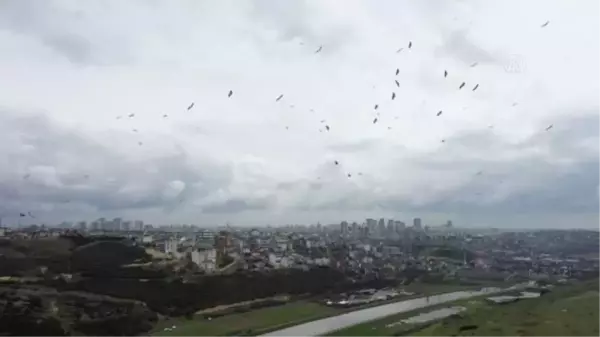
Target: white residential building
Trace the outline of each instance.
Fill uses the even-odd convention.
[[[201,250],[195,250],[191,252],[191,260],[207,273],[213,273],[216,269],[216,264],[217,254],[216,249],[212,248],[211,249]]]

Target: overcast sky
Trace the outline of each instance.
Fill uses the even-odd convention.
[[[310,1],[224,0],[68,1],[0,0],[0,215],[5,223],[15,223],[20,212],[31,212],[35,217],[22,220],[27,223],[121,217],[157,224],[181,223],[247,225],[357,221],[373,216],[406,220],[420,215],[426,224],[437,225],[451,218],[457,226],[597,228],[599,198],[599,1],[395,1],[318,0]]]

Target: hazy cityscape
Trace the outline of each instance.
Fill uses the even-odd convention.
[[[0,336],[600,336],[600,29],[600,1],[532,0],[525,1],[427,0],[401,1],[348,0],[0,0]]]
[[[94,334],[142,334],[152,331],[158,334],[203,334],[202,328],[186,322],[204,322],[230,313],[259,312],[272,307],[302,305],[302,294],[309,293],[316,306],[350,315],[375,305],[390,306],[399,301],[418,308],[463,298],[486,296],[490,304],[520,298],[493,294],[523,292],[528,300],[552,290],[547,286],[563,286],[597,279],[599,272],[599,232],[583,230],[510,231],[495,229],[460,229],[450,220],[440,225],[428,225],[420,218],[414,218],[409,225],[402,221],[390,219],[367,219],[361,224],[343,221],[339,224],[325,225],[237,228],[228,225],[207,229],[192,225],[152,226],[139,220],[107,219],[100,218],[91,222],[65,223],[52,227],[34,225],[0,229],[0,281],[23,290],[2,290],[0,299],[27,298],[25,303],[33,303],[33,298],[53,298],[74,310],[84,310],[104,324],[99,327],[83,318],[44,316],[45,304],[21,319],[43,321],[45,325],[13,322],[10,329],[18,334],[30,334],[34,331],[50,334],[71,334],[76,331]],[[317,335],[333,332],[332,327],[316,319],[312,326],[301,325],[277,331],[272,334],[295,335],[301,331]],[[148,306],[123,308],[124,302],[114,302],[113,296],[144,301]],[[238,335],[254,335],[272,330],[250,326],[246,329],[232,331]],[[79,290],[78,300],[68,299],[56,291]],[[207,309],[217,305],[232,305],[221,313]],[[117,311],[111,314],[97,313],[95,308],[112,308]],[[364,322],[370,315],[353,317],[354,325]],[[47,326],[52,319],[61,320],[61,328]],[[111,296],[95,298],[87,292]],[[445,292],[452,300],[437,295]]]

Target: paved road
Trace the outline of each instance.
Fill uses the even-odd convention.
[[[506,291],[506,289],[494,288],[485,288],[479,291],[462,291],[430,296],[428,301],[425,297],[398,302],[383,305],[355,311],[298,325],[288,328],[268,333],[262,336],[322,336],[330,332],[358,324],[381,318],[398,313],[409,311],[429,306],[486,294],[494,294],[499,292]]]

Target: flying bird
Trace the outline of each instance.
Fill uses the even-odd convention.
[[[399,83],[396,79],[395,82],[395,83],[397,87],[399,87]]]
[[[195,103],[193,102],[188,106],[187,110],[189,111],[190,110],[194,107]]]
[[[347,174],[348,178],[351,178],[351,174],[349,173]]]
[[[445,69],[444,74],[445,79],[446,78],[448,74],[448,73]]]
[[[412,45],[412,41],[409,41],[408,48],[411,49]]]
[[[163,118],[167,118],[168,116],[169,115],[165,114],[164,113]]]
[[[463,88],[464,87],[466,83],[465,82],[461,82],[463,83],[459,86],[459,90]]]
[[[30,217],[35,218],[35,216],[33,216],[31,212],[27,212],[27,213]]]
[[[136,114],[132,113],[128,115],[129,118],[133,118],[135,115]]]
[[[542,28],[546,27],[549,23],[551,21],[546,21],[545,23],[541,25],[541,29]]]
[[[548,131],[553,128],[553,124],[552,124],[548,126],[545,130]]]
[[[436,115],[436,116],[440,116],[441,115],[443,111],[441,109]]]
[[[479,84],[476,84],[472,90],[473,91],[475,91],[479,86]]]
[[[136,129],[132,129],[133,132],[138,132],[138,130]]]
[[[325,127],[328,132],[330,129],[330,128],[327,124]]]
[[[28,173],[24,175],[23,178],[24,179],[28,179],[30,176],[30,174]]]
[[[391,99],[394,100],[396,96],[395,92],[392,92]]]
[[[321,52],[322,48],[322,46],[318,46],[320,47],[314,52],[317,53]]]
[[[138,145],[141,146],[144,144],[142,142],[138,142]]]
[[[276,99],[275,101],[277,102],[281,100],[282,99],[284,95],[282,94],[280,94]]]
[[[388,125],[388,130],[391,130],[392,128],[393,127],[389,127]]]
[[[514,102],[512,105],[512,107],[514,107],[518,105],[518,102]]]
[[[478,171],[476,175],[478,176],[482,175],[483,171],[479,171],[479,173]]]
[[[470,67],[472,68],[477,66],[478,64],[478,62],[475,62],[471,64]]]
[[[396,53],[400,53],[404,48],[399,48],[396,52]]]
[[[398,75],[399,73],[399,69],[397,68],[395,72],[395,75]]]
[[[445,139],[442,139],[441,142],[444,143],[445,143]]]
[[[335,165],[339,165],[339,163],[336,159],[336,161],[334,161]]]
[[[373,120],[373,124],[376,124],[378,120],[378,118],[376,118]]]
[[[118,120],[122,118],[121,116],[117,116],[116,119]]]
[[[233,91],[231,89],[228,94],[228,98],[229,98],[233,95]]]
[[[325,121],[326,120],[321,120],[320,123],[324,123]]]
[[[379,106],[377,105],[379,104],[375,104],[374,109],[377,110]]]

